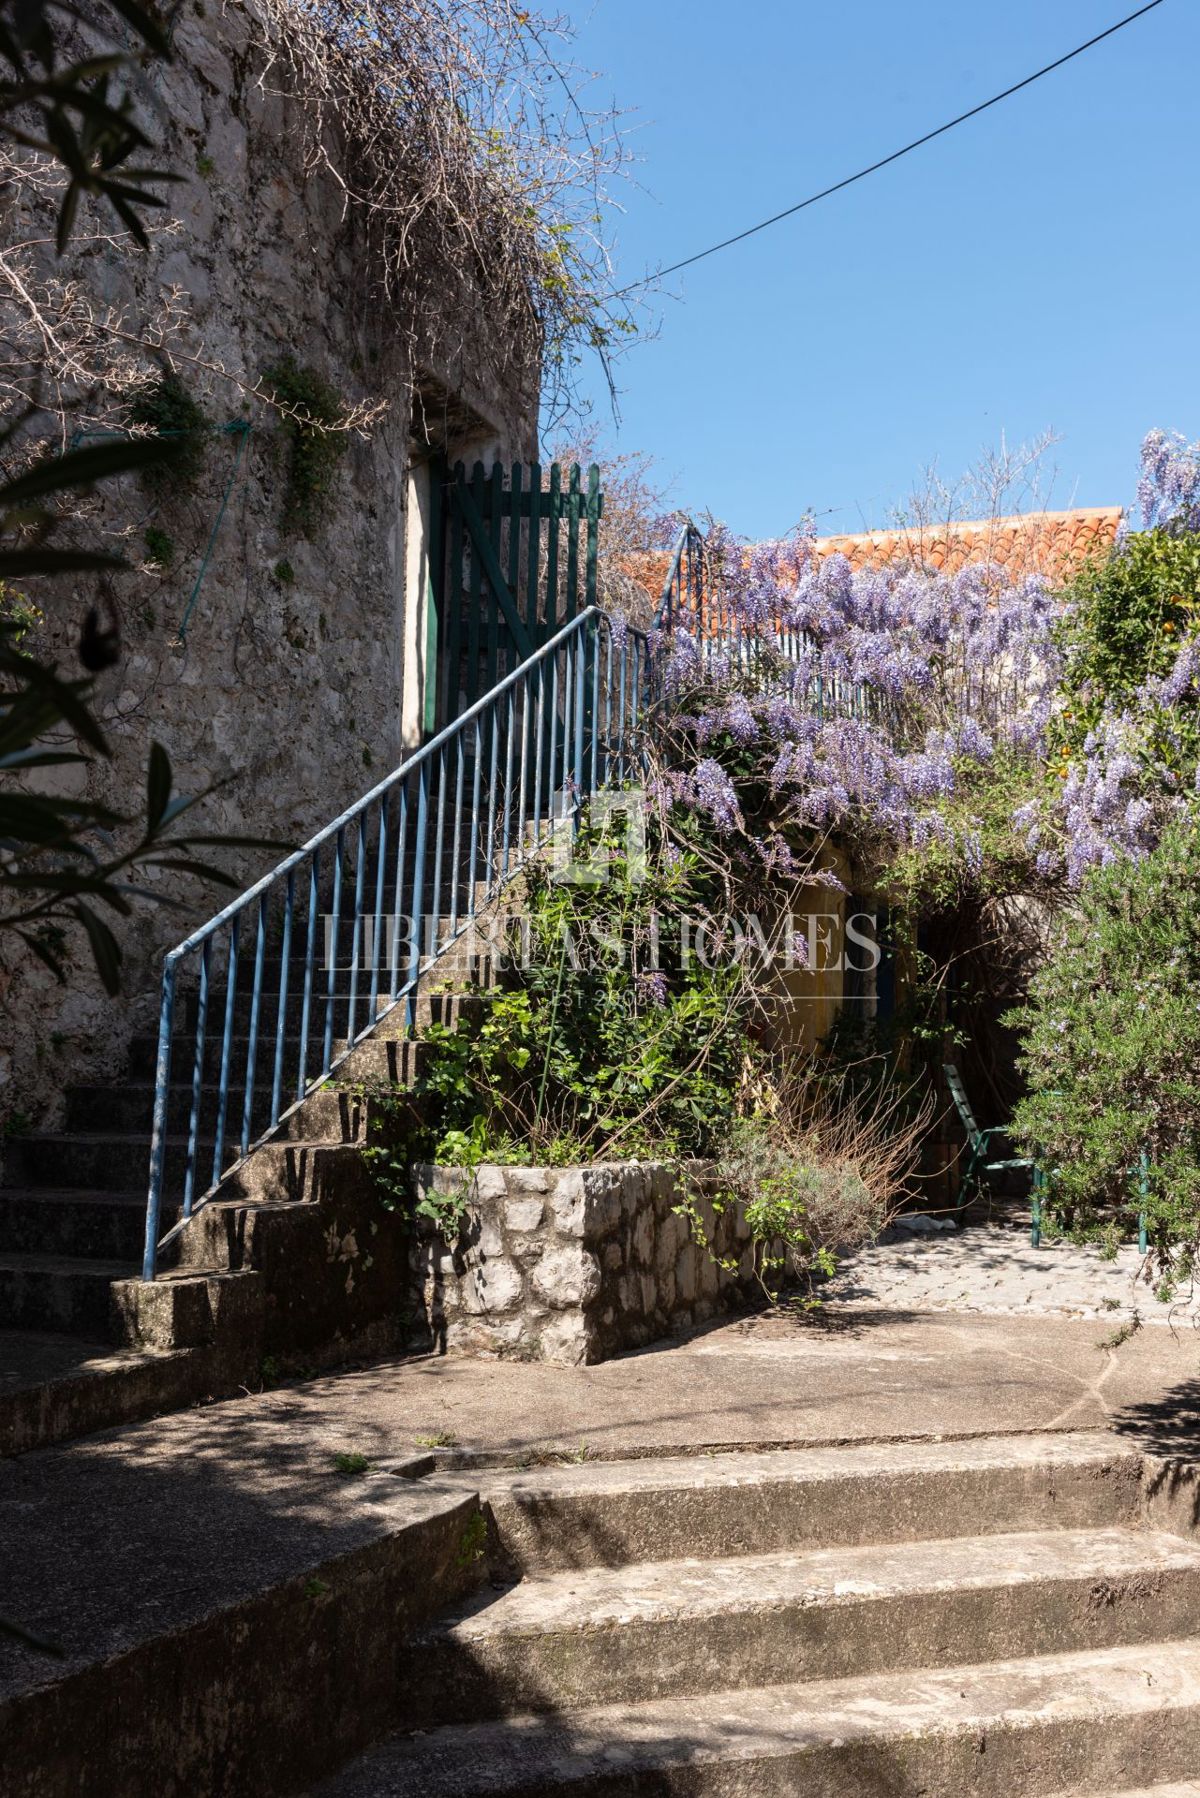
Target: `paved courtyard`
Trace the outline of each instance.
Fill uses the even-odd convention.
[[[1046,1242],[1034,1249],[1027,1228],[1003,1223],[976,1224],[961,1232],[919,1217],[914,1223],[925,1227],[891,1229],[874,1245],[847,1259],[824,1291],[827,1303],[904,1311],[1050,1315],[1110,1319],[1114,1329],[1132,1320],[1190,1330],[1200,1317],[1200,1294],[1184,1288],[1169,1305],[1158,1300],[1146,1263],[1134,1244],[1121,1249],[1115,1259],[1107,1260],[1098,1249]]]

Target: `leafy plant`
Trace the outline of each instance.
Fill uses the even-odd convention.
[[[158,527],[151,525],[145,530],[143,539],[146,549],[148,561],[154,566],[167,572],[173,565],[175,558],[175,544],[169,534]]]
[[[179,830],[179,821],[203,796],[177,796],[167,750],[155,742],[150,748],[144,816],[139,820],[92,799],[28,792],[9,781],[0,788],[0,935],[11,932],[62,981],[68,958],[67,924],[82,929],[107,992],[119,991],[122,950],[104,914],[129,917],[137,898],[163,902],[140,878],[150,866],[191,875],[232,888],[238,884],[228,874],[196,856],[198,848],[264,846],[259,839]],[[91,752],[107,758],[110,748],[91,707],[91,681],[61,678],[55,665],[42,663],[21,646],[21,625],[0,615],[0,775],[19,776],[38,768],[87,764]],[[114,847],[114,832],[133,832],[126,848]]]
[[[81,198],[87,193],[107,200],[139,245],[147,242],[140,212],[166,205],[153,186],[179,179],[173,172],[141,166],[140,158],[152,145],[134,118],[134,83],[139,70],[152,60],[171,60],[169,19],[133,0],[112,0],[96,9],[66,0],[25,0],[22,5],[5,7],[0,18],[0,137],[57,161],[69,177],[59,208],[56,245],[61,254],[70,239]],[[62,61],[62,19],[94,27],[98,22],[112,41],[109,50],[77,62]],[[138,47],[131,52],[117,45],[124,27],[132,31]]]
[[[1033,978],[1028,999],[1006,1019],[1022,1033],[1021,1065],[1029,1090],[1013,1116],[1013,1135],[1051,1172],[1045,1215],[1067,1234],[1112,1246],[1135,1230],[1139,1213],[1145,1213],[1149,1241],[1165,1273],[1189,1275],[1200,1236],[1200,822],[1194,810],[1170,821],[1157,848],[1140,861],[1122,856],[1087,876],[1075,906],[1057,922],[1051,956]]]
[[[607,1157],[684,1157],[710,1153],[737,1110],[754,1047],[748,1035],[743,974],[738,965],[708,965],[700,956],[680,954],[679,915],[713,898],[709,873],[697,855],[680,853],[656,835],[647,865],[630,871],[614,843],[606,885],[557,884],[541,866],[529,871],[522,927],[493,992],[475,994],[454,1025],[432,1024],[425,1034],[427,1055],[413,1091],[386,1090],[372,1093],[367,1157],[385,1206],[408,1209],[453,1241],[471,1205],[471,1172],[485,1162],[571,1166]],[[468,1176],[453,1192],[430,1188],[412,1197],[411,1168],[416,1161],[452,1165]],[[585,821],[581,849],[600,847]]]
[[[819,1068],[784,1063],[765,1093],[767,1107],[734,1122],[716,1160],[715,1179],[705,1179],[686,1168],[679,1170],[683,1196],[678,1211],[688,1220],[694,1239],[730,1274],[739,1270],[738,1257],[716,1253],[707,1221],[708,1209],[718,1221],[732,1211],[741,1217],[753,1251],[755,1272],[768,1298],[777,1299],[784,1284],[799,1285],[805,1303],[813,1303],[812,1283],[835,1272],[837,1255],[873,1240],[894,1214],[907,1187],[930,1116],[931,1103],[913,1104],[911,1094],[895,1080],[859,1090],[840,1079],[832,1083]]]
[[[1176,661],[1181,644],[1200,628],[1200,533],[1162,529],[1129,535],[1108,559],[1090,564],[1066,588],[1066,608],[1056,636],[1064,659],[1061,683],[1063,701],[1056,714],[1051,749],[1079,753],[1090,730],[1097,724],[1106,705],[1119,706],[1150,678],[1167,676]]]
[[[368,1471],[370,1464],[369,1457],[359,1452],[340,1452],[333,1455],[333,1465],[336,1472],[343,1477],[357,1477]]]
[[[298,364],[293,357],[287,357],[266,372],[266,380],[275,402],[283,408],[279,427],[287,445],[287,481],[282,510],[282,526],[310,536],[323,518],[338,466],[348,447],[347,433],[341,428],[344,412],[337,390],[315,370]]]
[[[486,1552],[487,1540],[487,1524],[483,1513],[477,1510],[473,1513],[461,1533],[456,1556],[457,1565],[460,1569],[465,1570],[480,1560]]]
[[[21,474],[0,482],[0,585],[31,576],[117,571],[126,565],[120,555],[76,546],[62,547],[50,544],[60,519],[48,503],[126,472],[144,470],[152,465],[171,461],[178,452],[177,442],[141,439],[131,439],[85,447],[60,456],[50,453]],[[4,451],[13,433],[0,429],[0,454]]]
[[[606,1156],[706,1154],[736,1109],[748,1048],[739,969],[680,955],[678,915],[706,899],[703,871],[693,858],[668,856],[662,842],[645,867],[631,873],[616,851],[605,885],[558,884],[540,867],[528,876],[522,952],[511,956],[499,989],[482,1000],[482,1016],[430,1034],[436,1050],[417,1090],[431,1105],[435,1159],[450,1151],[477,1159],[585,1160]]]
[[[964,757],[954,758],[952,783],[939,804],[939,829],[918,841],[902,835],[885,844],[876,878],[876,891],[913,924],[918,919],[959,905],[1037,891],[1043,884],[1027,829],[1021,826],[1022,808],[1045,790],[1045,759],[1023,746],[1000,741],[986,760]]]
[[[209,426],[203,409],[174,373],[163,373],[156,381],[138,391],[130,401],[127,412],[129,424],[177,446],[168,464],[160,459],[149,462],[142,471],[142,479],[148,490],[158,498],[191,491],[203,472]]]

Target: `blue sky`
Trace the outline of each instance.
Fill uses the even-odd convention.
[[[614,428],[600,379],[587,380],[610,449],[651,452],[676,504],[711,510],[754,537],[786,531],[811,506],[826,531],[884,524],[931,460],[954,476],[1005,433],[1010,443],[1057,430],[1055,504],[1097,505],[1131,499],[1140,437],[1154,424],[1200,436],[1200,245],[1196,142],[1200,4],[1168,0],[1154,12],[1044,81],[847,192],[675,277],[653,306],[657,332],[620,362],[621,424]],[[759,1],[754,7],[707,0],[598,0],[579,23],[578,61],[601,74],[591,93],[624,106],[639,162],[616,227],[620,278],[632,281],[836,180],[1023,76],[1134,9],[1135,0],[923,0]]]

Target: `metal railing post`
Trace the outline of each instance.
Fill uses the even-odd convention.
[[[156,1070],[156,1088],[151,1140],[150,1167],[142,1276],[145,1281],[153,1281],[156,1271],[159,1221],[166,1151],[167,1115],[170,1087],[171,1044],[175,996],[176,960],[169,954],[163,968]]]

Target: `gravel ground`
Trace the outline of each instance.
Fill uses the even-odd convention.
[[[846,1259],[822,1293],[826,1302],[901,1311],[936,1311],[1112,1317],[1116,1327],[1136,1314],[1140,1322],[1188,1326],[1200,1320],[1200,1295],[1184,1290],[1171,1306],[1160,1302],[1144,1276],[1143,1260],[1134,1244],[1123,1248],[1114,1260],[1106,1260],[1097,1249],[1058,1243],[1031,1246],[1027,1227],[993,1223],[974,1225],[963,1231],[934,1228],[922,1219],[923,1228],[893,1228],[874,1245]]]

